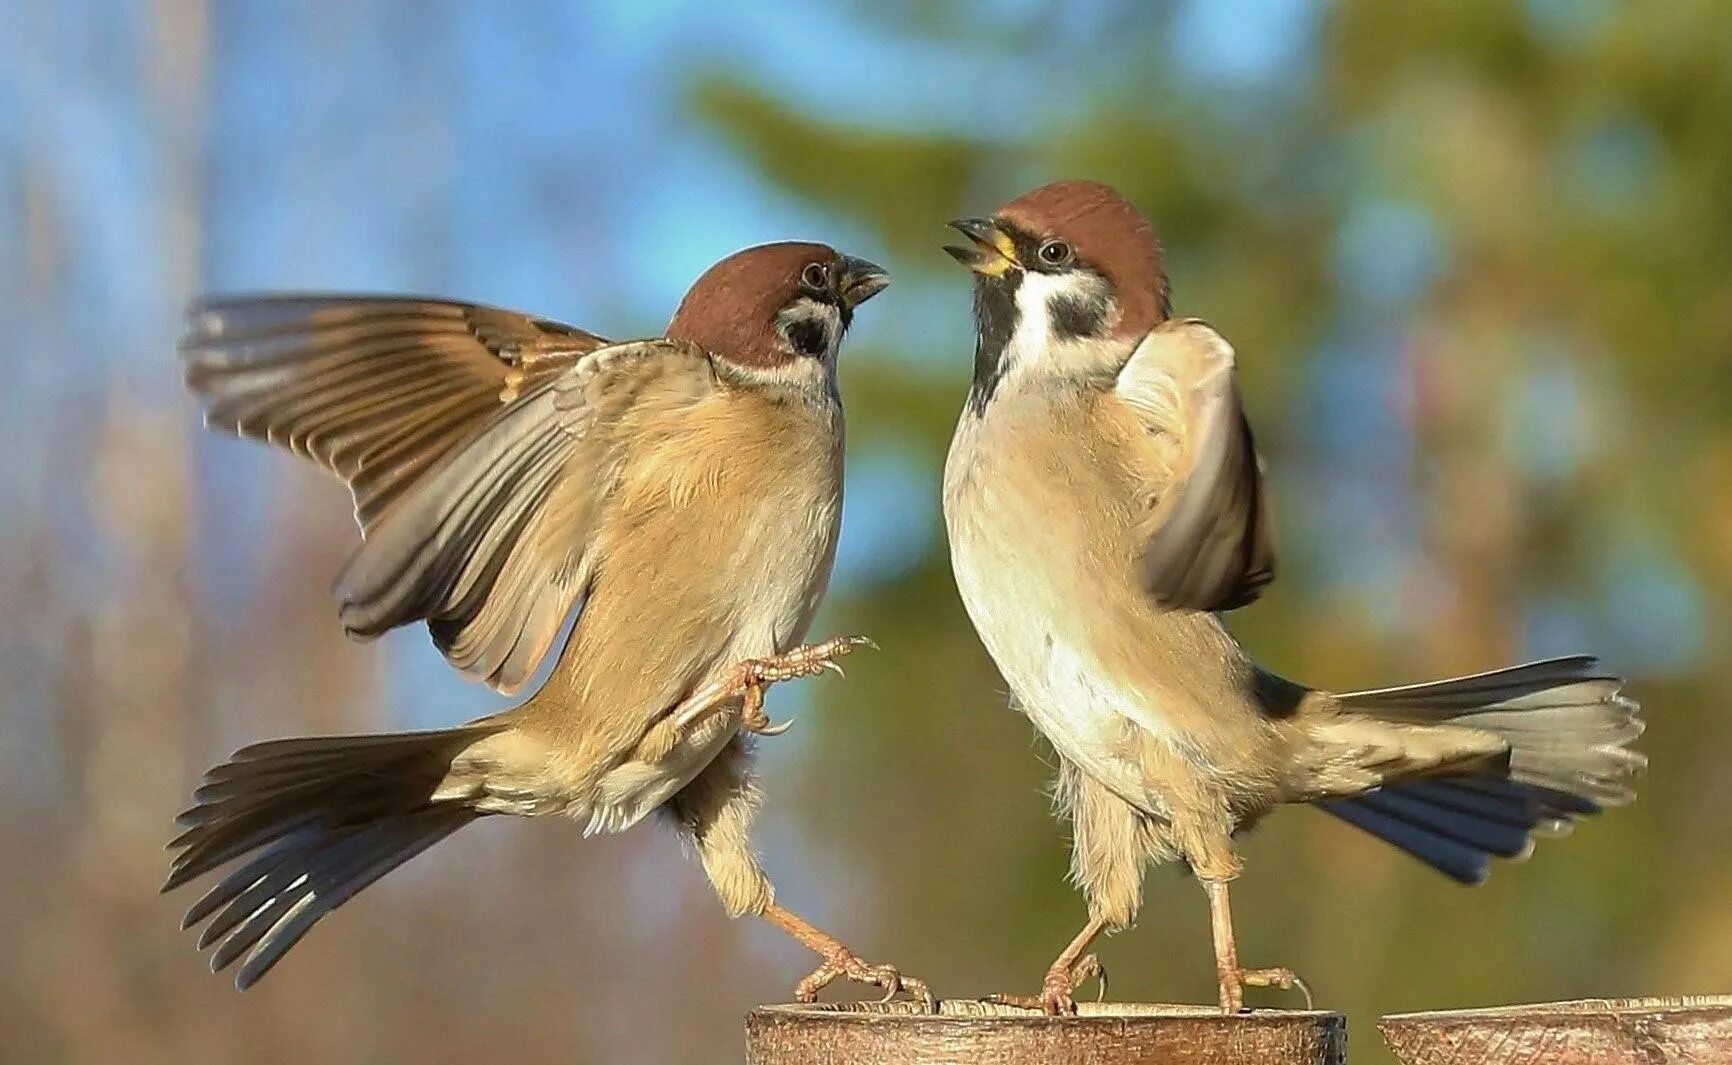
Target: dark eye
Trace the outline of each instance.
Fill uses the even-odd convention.
[[[820,263],[811,263],[804,268],[801,275],[802,286],[813,292],[824,292],[828,290],[829,284],[829,272],[827,267]]]
[[[1041,261],[1050,266],[1061,266],[1070,262],[1074,255],[1073,250],[1069,244],[1062,240],[1052,239],[1043,243],[1038,250],[1038,255]]]

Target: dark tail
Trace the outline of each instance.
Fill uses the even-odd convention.
[[[217,943],[210,966],[218,972],[251,950],[235,981],[243,991],[263,976],[316,922],[374,881],[474,819],[479,813],[462,798],[435,797],[458,753],[493,730],[471,726],[446,731],[278,740],[249,746],[209,772],[194,794],[195,805],[176,819],[187,829],[168,845],[177,851],[164,892],[242,856],[249,856],[188,909],[183,929],[212,918],[199,937],[200,950]]]
[[[1633,779],[1646,765],[1646,756],[1627,748],[1645,727],[1637,703],[1622,694],[1623,680],[1599,671],[1595,658],[1581,656],[1543,661],[1468,677],[1339,696],[1342,709],[1396,725],[1462,726],[1501,737],[1509,747],[1508,759],[1478,764],[1466,774],[1423,777],[1389,784],[1358,797],[1318,803],[1326,811],[1383,839],[1460,882],[1476,884],[1488,876],[1491,856],[1521,860],[1531,851],[1534,838],[1566,835],[1575,819],[1635,799]]]

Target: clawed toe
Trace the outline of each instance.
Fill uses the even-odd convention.
[[[1292,970],[1284,967],[1245,970],[1240,973],[1240,981],[1243,986],[1254,987],[1267,987],[1290,991],[1297,989],[1304,997],[1307,1011],[1314,1009],[1314,1000],[1307,983]]]
[[[848,636],[800,647],[776,656],[739,662],[723,677],[710,682],[681,702],[670,715],[676,737],[683,737],[699,721],[727,705],[730,700],[740,699],[739,723],[742,730],[762,736],[780,736],[791,727],[791,722],[772,723],[764,708],[766,691],[770,685],[783,681],[813,676],[828,669],[842,675],[842,669],[834,660],[860,647],[877,648],[876,644],[864,636]]]
[[[1305,1000],[1307,1010],[1314,1009],[1314,1001],[1309,985],[1291,969],[1284,967],[1242,969],[1234,973],[1224,974],[1222,979],[1220,1003],[1223,1012],[1236,1013],[1244,1011],[1243,989],[1248,987],[1269,988],[1300,991]]]
[[[773,725],[764,710],[764,694],[769,684],[816,675],[828,669],[844,677],[844,669],[834,660],[862,646],[876,649],[877,645],[865,636],[836,637],[819,644],[804,646],[772,658],[749,660],[740,666],[746,698],[741,717],[741,728],[764,737],[784,734],[792,726],[792,720]]]
[[[885,992],[881,1001],[889,1002],[901,993],[921,1002],[928,1012],[936,1011],[936,1001],[929,988],[923,981],[903,974],[893,965],[873,965],[865,962],[850,951],[843,949],[832,953],[811,973],[797,984],[794,992],[797,1002],[814,1002],[821,990],[840,978],[853,982],[882,988]]]
[[[1002,1005],[1040,1011],[1050,1016],[1073,1016],[1078,1012],[1074,992],[1091,978],[1097,981],[1099,990],[1097,1000],[1104,999],[1107,986],[1106,970],[1095,955],[1091,954],[1083,957],[1069,967],[1054,967],[1046,973],[1039,996],[1027,996],[1003,994],[990,996],[987,1001]]]

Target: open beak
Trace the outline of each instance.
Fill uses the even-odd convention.
[[[838,286],[838,294],[848,308],[853,309],[881,291],[890,284],[890,276],[883,268],[869,261],[844,254],[841,258],[841,270]]]
[[[944,250],[959,262],[975,273],[995,277],[1002,276],[1014,267],[1020,266],[1013,241],[1007,233],[990,219],[966,218],[947,223],[969,239],[974,247],[945,246]]]

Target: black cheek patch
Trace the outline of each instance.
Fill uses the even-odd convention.
[[[1050,297],[1048,308],[1052,330],[1059,339],[1070,340],[1100,336],[1104,330],[1109,311],[1106,300],[1098,298],[1085,298],[1067,294]]]
[[[823,322],[815,318],[801,318],[788,326],[787,335],[790,343],[799,354],[809,357],[820,357],[825,353],[827,344],[826,330]]]

